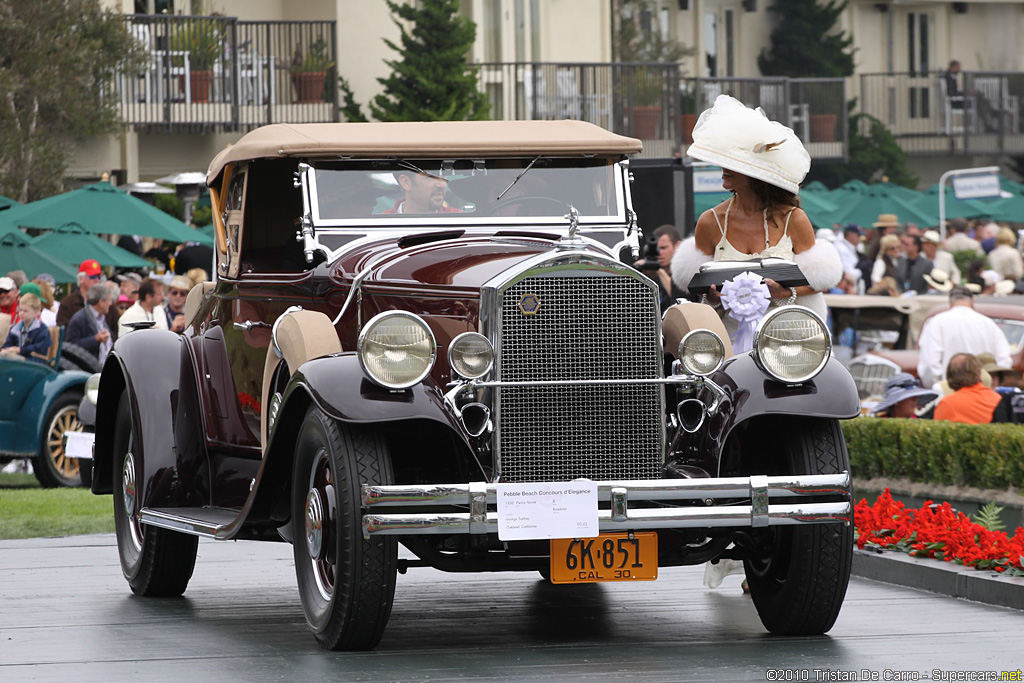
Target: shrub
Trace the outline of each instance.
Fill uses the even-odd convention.
[[[1007,424],[972,425],[939,421],[908,419],[882,419],[865,417],[842,423],[849,452],[852,472],[859,477],[903,477],[919,482],[1001,489],[1024,486],[1024,427]]]

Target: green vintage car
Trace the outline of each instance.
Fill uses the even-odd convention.
[[[78,415],[78,405],[83,395],[88,373],[76,370],[60,371],[61,336],[56,329],[53,350],[47,357],[35,362],[0,357],[0,385],[2,392],[0,403],[0,463],[23,458],[31,459],[35,475],[43,487],[81,487],[83,480],[78,459],[66,457],[63,442],[64,433],[82,430]]]

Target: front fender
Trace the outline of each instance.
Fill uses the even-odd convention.
[[[27,453],[38,453],[40,445],[40,439],[47,427],[46,422],[51,405],[61,394],[73,389],[80,395],[84,390],[84,385],[90,374],[79,371],[66,371],[51,375],[35,386],[28,395],[22,407],[16,430],[15,451]]]
[[[452,414],[444,408],[442,391],[428,379],[406,390],[394,391],[380,387],[367,379],[354,352],[347,352],[308,361],[300,366],[292,378],[292,383],[304,387],[314,402],[327,414],[341,421],[362,423],[387,422],[419,418],[439,421],[462,433],[461,428]]]
[[[729,396],[731,407],[723,437],[727,437],[733,428],[748,419],[765,414],[791,414],[814,417],[846,419],[856,417],[860,412],[860,399],[852,377],[847,369],[835,358],[830,358],[821,372],[811,380],[794,386],[786,385],[770,378],[756,366],[751,355],[747,353],[732,357],[712,378]]]
[[[112,493],[114,428],[118,403],[123,392],[127,392],[133,419],[133,453],[142,463],[141,502],[146,508],[167,505],[179,506],[202,504],[195,493],[207,487],[197,481],[208,481],[208,471],[201,436],[203,422],[195,375],[195,358],[188,338],[165,330],[145,329],[134,331],[118,340],[102,369],[97,408],[93,493]]]

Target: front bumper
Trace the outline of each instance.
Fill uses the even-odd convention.
[[[853,510],[849,472],[828,475],[760,476],[723,478],[617,481],[596,482],[599,502],[598,519],[601,532],[659,529],[728,527],[763,527],[781,525],[839,523],[852,524]],[[496,485],[483,482],[460,484],[362,486],[364,535],[495,534],[498,530]],[[420,512],[415,510],[444,506],[457,511]],[[749,499],[749,504],[723,503],[720,499]],[[630,507],[632,502],[642,502],[666,507]],[[679,507],[679,501],[700,501],[699,505]],[[805,502],[807,497],[815,497],[814,502]]]

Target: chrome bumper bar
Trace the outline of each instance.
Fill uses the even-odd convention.
[[[602,532],[653,529],[724,527],[762,527],[780,525],[835,523],[852,523],[851,479],[848,472],[828,475],[759,476],[725,478],[616,481],[597,482],[599,506],[599,527]],[[463,484],[362,486],[363,535],[491,534],[498,532],[496,485],[483,482]],[[630,508],[630,502],[643,501],[668,504],[688,500],[702,500],[702,506]],[[440,506],[465,508],[467,512],[405,512],[408,508],[420,509]],[[715,505],[718,498],[750,498],[750,505]],[[829,497],[831,502],[800,502],[800,497]]]

